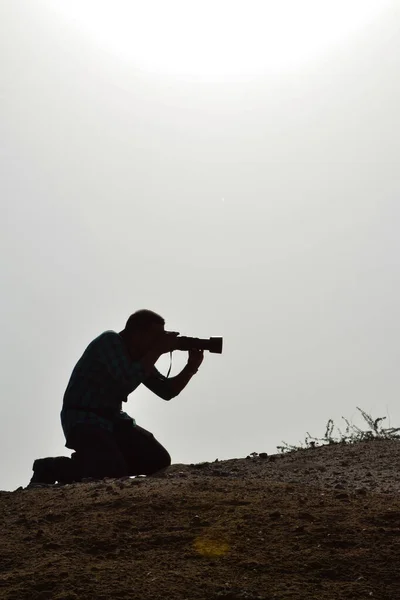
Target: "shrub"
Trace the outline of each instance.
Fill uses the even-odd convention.
[[[374,419],[364,411],[358,407],[357,408],[370,429],[364,430],[351,423],[346,418],[342,417],[346,425],[344,433],[337,427],[337,434],[334,433],[335,426],[332,419],[328,420],[326,427],[325,435],[321,438],[313,437],[307,432],[304,443],[297,446],[292,445],[282,442],[283,446],[277,446],[277,449],[282,453],[332,444],[350,444],[362,441],[389,439],[400,439],[400,428],[383,428],[383,422],[387,417],[381,417]]]

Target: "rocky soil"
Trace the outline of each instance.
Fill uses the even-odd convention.
[[[19,489],[13,492],[0,492],[0,598],[10,600],[107,600],[111,599],[164,600],[326,600],[359,599],[400,600],[400,441],[376,441],[346,445],[337,444],[272,456],[258,455],[248,458],[191,465],[172,465],[163,478],[138,478]]]

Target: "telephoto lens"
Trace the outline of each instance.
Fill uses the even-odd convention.
[[[221,354],[223,345],[223,337],[211,337],[208,339],[196,338],[194,337],[178,336],[176,340],[177,342],[177,350],[192,350],[190,349],[206,350],[212,353],[216,353]]]

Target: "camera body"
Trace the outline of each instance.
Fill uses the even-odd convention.
[[[179,350],[193,350],[191,349],[206,350],[212,353],[216,353],[221,354],[223,345],[223,337],[211,337],[207,339],[193,337],[181,336],[176,337],[176,349]]]

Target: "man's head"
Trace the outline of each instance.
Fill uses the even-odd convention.
[[[132,355],[137,359],[142,356],[149,350],[164,331],[165,321],[159,314],[147,309],[141,309],[130,315],[126,323],[124,330],[120,333],[126,342]]]

